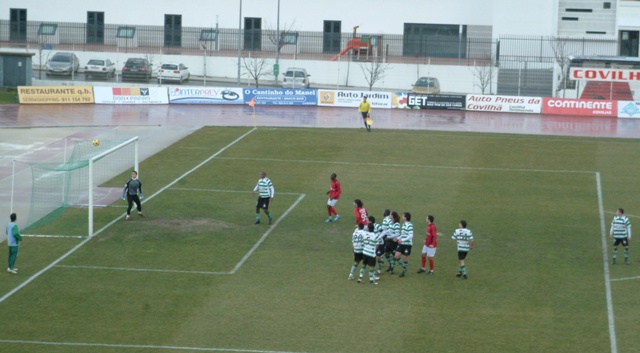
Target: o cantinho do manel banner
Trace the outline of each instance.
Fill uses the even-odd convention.
[[[24,104],[90,104],[94,103],[93,86],[18,86],[19,103]]]

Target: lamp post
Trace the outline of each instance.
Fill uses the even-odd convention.
[[[238,38],[237,42],[238,52],[238,59],[237,57],[238,62],[237,75],[237,84],[240,85],[241,67],[241,44],[242,22],[242,0],[240,0],[239,3],[239,17]]]

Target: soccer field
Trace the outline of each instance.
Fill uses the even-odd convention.
[[[623,206],[633,225],[637,222],[640,166],[632,161],[640,152],[638,140],[420,131],[332,129],[214,127],[201,129],[141,163],[140,174],[146,197],[143,201],[145,217],[124,222],[124,201],[95,211],[94,238],[27,238],[22,245],[17,264],[21,274],[0,280],[1,352],[294,352],[640,352],[635,298],[640,290],[640,260],[634,242],[630,246],[631,265],[610,265],[609,227],[616,208]],[[346,280],[352,263],[353,200],[359,198],[380,223],[384,208],[412,214],[415,233],[408,274],[404,279],[383,272],[378,287]],[[263,169],[274,183],[276,195],[270,207],[275,223],[254,225],[256,195],[251,193]],[[427,214],[434,215],[439,235],[434,276],[418,275]],[[475,236],[475,248],[467,257],[468,281],[454,277],[458,269],[455,241],[450,238],[462,218]],[[86,229],[86,209],[69,209],[63,217],[37,230],[34,234],[77,235]],[[342,217],[338,222],[325,223],[329,174],[336,172],[344,193],[336,207]],[[104,185],[121,187],[130,173],[126,171]]]

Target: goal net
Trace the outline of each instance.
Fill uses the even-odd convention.
[[[76,142],[69,158],[64,163],[29,163],[32,177],[31,198],[25,232],[33,232],[59,218],[70,208],[87,209],[87,236],[93,236],[93,207],[105,207],[120,199],[123,186],[126,180],[111,180],[121,174],[138,168],[138,136],[128,140],[100,140],[98,144],[90,140]]]

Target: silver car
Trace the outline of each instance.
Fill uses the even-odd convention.
[[[55,54],[48,60],[46,64],[46,75],[72,75],[72,72],[78,72],[79,68],[79,61],[77,57],[74,53],[66,52],[59,52]]]
[[[91,77],[97,77],[105,79],[115,76],[115,65],[108,59],[91,59],[84,68],[85,78],[87,79]]]

